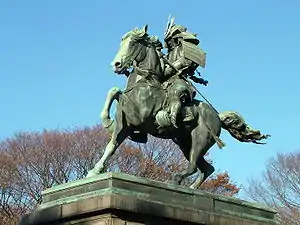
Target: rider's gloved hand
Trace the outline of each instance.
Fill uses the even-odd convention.
[[[202,85],[207,86],[208,82],[208,81],[202,78],[200,78],[201,80],[201,84],[204,84]]]
[[[208,81],[202,78],[194,77],[196,76],[192,76],[190,77],[191,79],[192,80],[196,83],[202,84],[206,86],[208,85]]]

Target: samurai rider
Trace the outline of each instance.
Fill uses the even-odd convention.
[[[164,44],[168,51],[165,62],[164,75],[167,79],[166,83],[168,92],[169,103],[168,108],[170,121],[175,128],[178,128],[177,123],[177,118],[182,105],[186,102],[190,102],[196,96],[196,92],[194,88],[186,78],[189,77],[195,82],[207,85],[207,81],[196,77],[194,75],[196,69],[199,65],[204,68],[206,61],[206,53],[197,45],[200,43],[195,34],[188,32],[186,28],[179,25],[174,25],[172,21],[168,25],[164,39]]]

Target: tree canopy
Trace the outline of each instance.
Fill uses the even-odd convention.
[[[88,127],[66,130],[45,130],[42,132],[26,132],[17,134],[0,142],[0,219],[0,224],[15,224],[19,215],[35,210],[37,206],[41,201],[41,191],[59,184],[65,183],[72,180],[84,178],[87,173],[102,156],[103,150],[108,142],[109,135],[100,125],[92,127]],[[114,156],[109,162],[106,169],[108,171],[118,171],[142,177],[163,181],[167,181],[171,178],[173,174],[182,170],[187,166],[187,162],[181,152],[173,142],[150,137],[147,144],[138,144],[128,141],[121,145]],[[228,172],[223,172],[215,175],[210,178],[199,188],[208,191],[228,196],[234,196],[241,190],[231,181]],[[185,180],[185,185],[189,185],[195,177]]]

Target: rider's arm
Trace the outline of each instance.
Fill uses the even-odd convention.
[[[186,57],[182,57],[171,64],[179,71],[185,68],[186,68],[190,67],[193,62],[191,60],[184,58]],[[166,65],[165,70],[165,76],[171,76],[176,73],[178,72],[174,70],[170,65]]]

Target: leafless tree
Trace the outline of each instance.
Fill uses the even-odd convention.
[[[58,130],[38,132],[31,132],[19,133],[12,137],[0,142],[0,224],[16,224],[18,215],[35,210],[37,205],[42,201],[41,191],[47,188],[73,180],[83,178],[87,173],[100,158],[107,143],[109,138],[108,133],[99,125],[97,126],[80,128],[69,130]],[[149,142],[145,145],[128,142],[123,143],[108,164],[106,169],[109,171],[119,171],[142,177],[163,181],[171,179],[174,174],[182,170],[187,166],[187,162],[181,152],[173,142],[149,137]],[[201,188],[213,192],[225,195],[234,196],[240,189],[232,183],[228,174],[223,174],[219,174],[207,181]],[[188,184],[192,180],[186,180]]]
[[[279,218],[284,225],[296,225],[300,224],[300,151],[294,151],[296,152],[284,154],[279,153],[267,163],[267,167],[261,179],[251,179],[249,183],[249,187],[247,191],[251,199],[255,201],[260,202],[276,209],[279,213]]]

